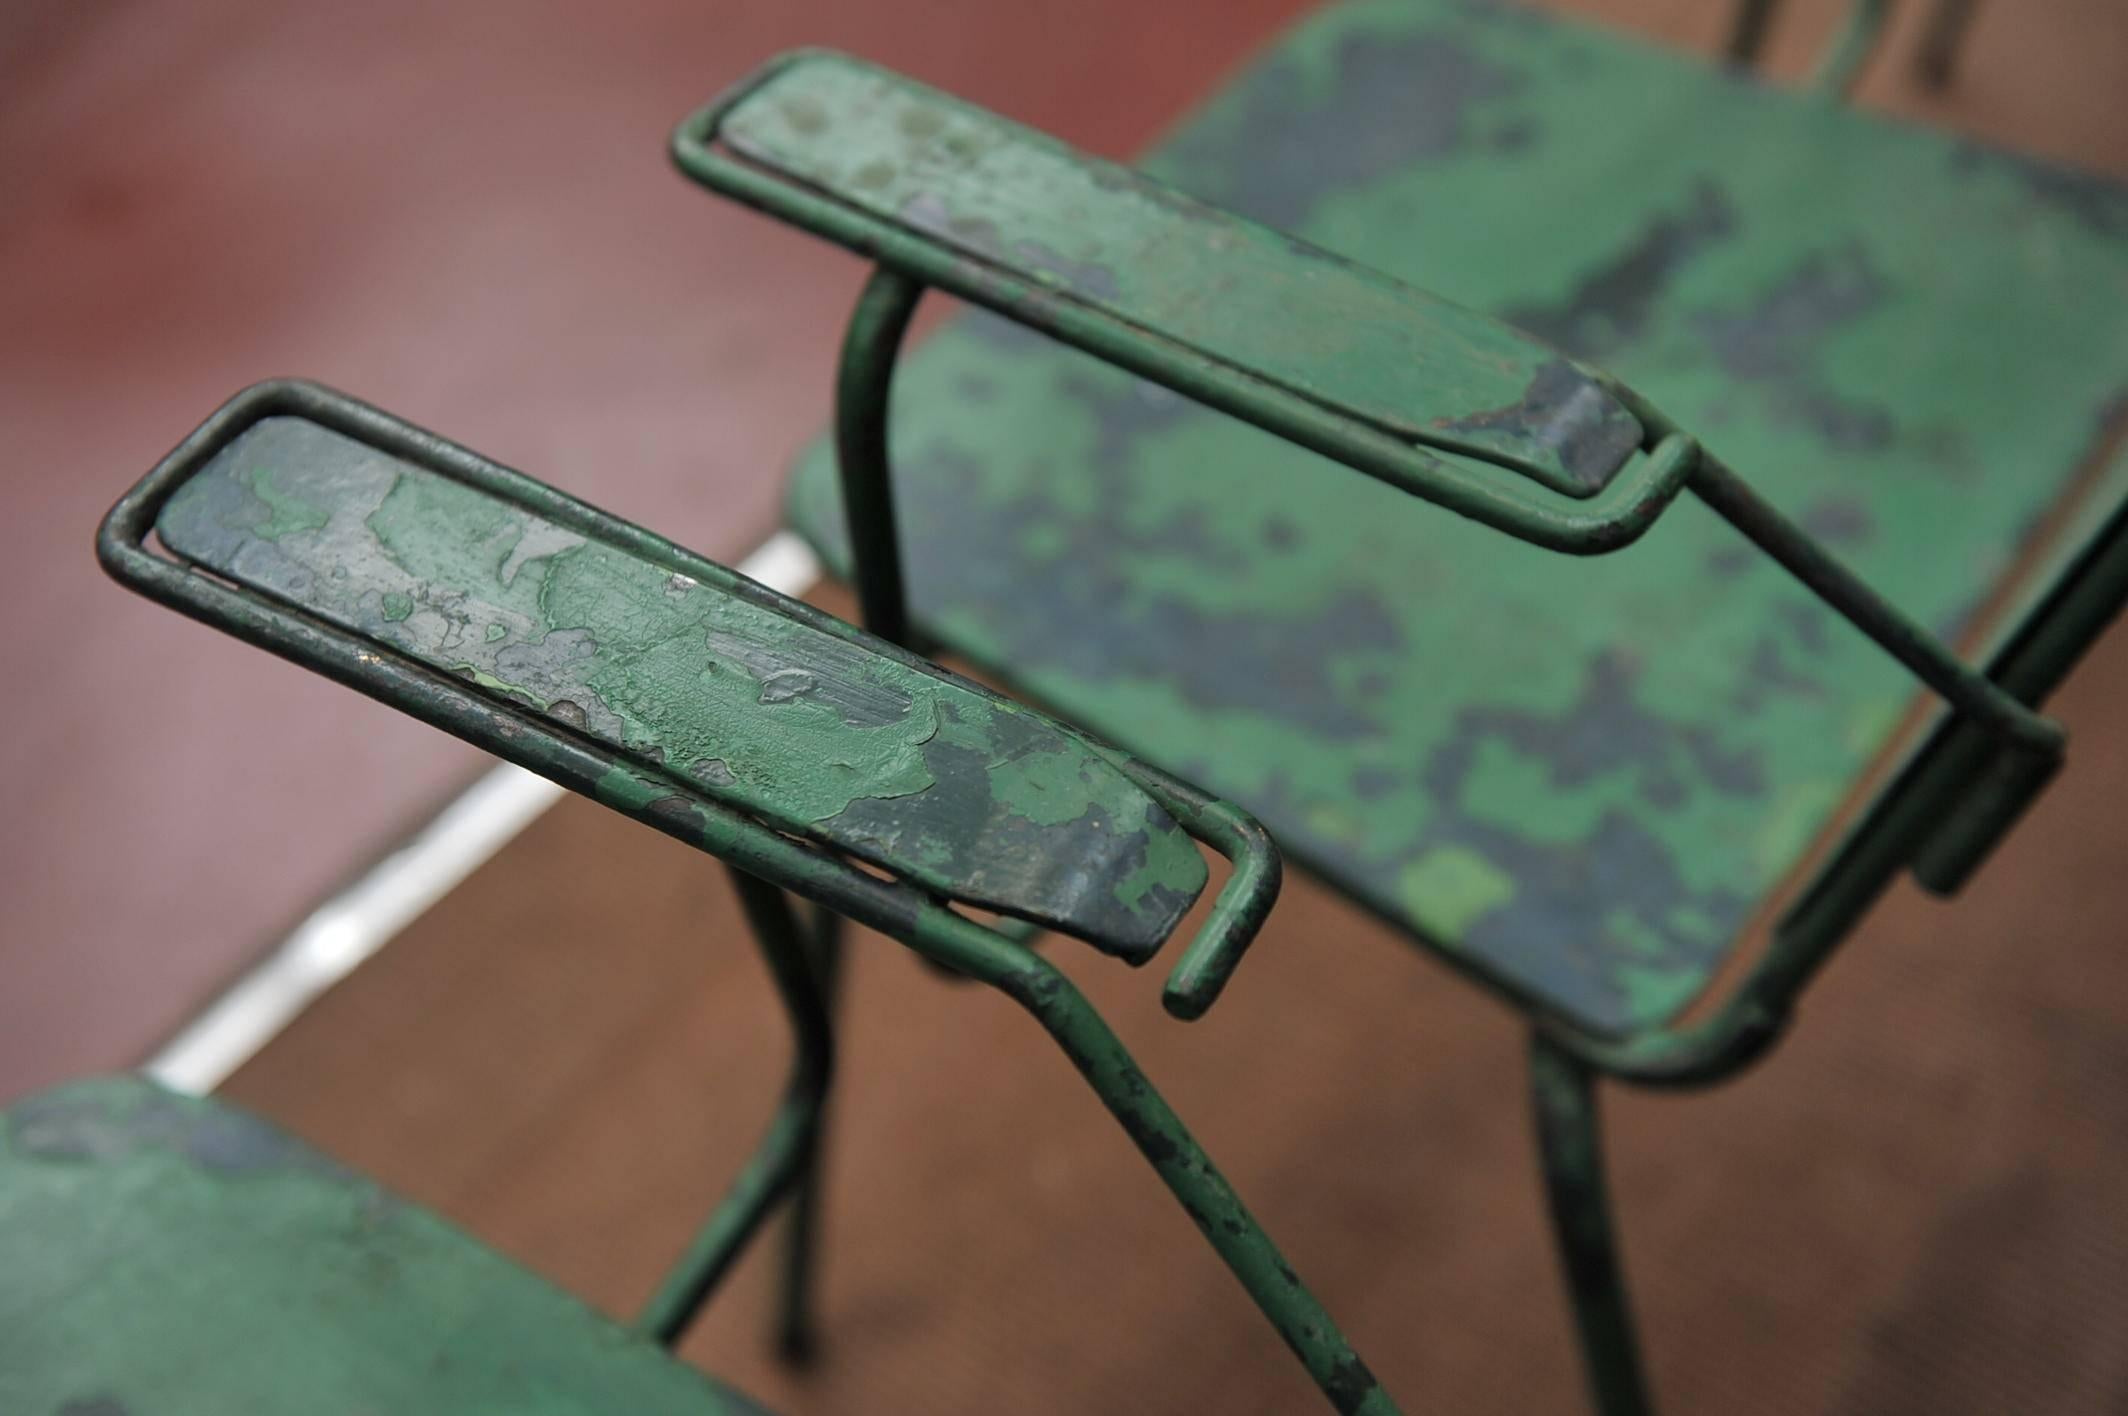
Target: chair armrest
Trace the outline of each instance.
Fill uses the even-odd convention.
[[[1679,489],[1690,459],[1643,457],[1658,436],[1616,387],[1526,334],[905,78],[845,55],[807,50],[778,58],[679,126],[672,147],[679,167],[704,185],[1325,454],[1403,489],[1547,546],[1583,552],[1613,549],[1640,535]]]
[[[1185,961],[1238,956],[1276,889],[1276,853],[1207,813],[1207,799],[1138,763],[1119,762],[1054,721],[578,501],[350,399],[313,385],[275,382],[239,394],[119,503],[99,534],[99,557],[117,579],[192,616],[249,639],[745,866],[749,832],[809,843],[826,871],[862,877],[843,858],[861,860],[922,893],[1033,920],[1136,963],[1155,953],[1202,891],[1208,873],[1191,835],[1251,857],[1227,885],[1254,905],[1214,912],[1219,938],[1194,940]],[[169,556],[147,548],[151,530]]]

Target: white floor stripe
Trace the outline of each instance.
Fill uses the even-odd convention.
[[[212,1091],[323,994],[478,868],[562,796],[564,790],[516,766],[500,765],[484,775],[411,838],[348,888],[319,907],[275,950],[212,1003],[147,1062],[142,1070],[166,1087],[196,1094]],[[821,573],[816,557],[794,534],[779,531],[738,566],[742,573],[785,594],[798,594],[811,586]]]

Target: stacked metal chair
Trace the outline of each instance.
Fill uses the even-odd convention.
[[[1283,38],[1135,168],[1117,166],[860,60],[813,52],[775,62],[680,125],[673,156],[703,186],[847,247],[876,266],[846,334],[835,435],[797,474],[790,519],[856,586],[867,626],[897,641],[950,650],[1066,718],[1247,806],[1314,875],[1481,985],[1529,1020],[1530,1081],[1551,1209],[1596,1404],[1609,1413],[1649,1408],[1603,1181],[1594,1079],[1683,1088],[1726,1079],[1769,1049],[1822,965],[1901,871],[1947,895],[1967,880],[2061,764],[2062,732],[2036,709],[2127,595],[2128,192],[2112,183],[1845,106],[1890,6],[1856,3],[1809,87],[1790,92],[1610,33],[1485,0],[1357,0],[1318,12]],[[913,307],[933,287],[979,307],[905,360],[898,353]],[[1973,7],[1952,2],[1930,14],[1922,65],[1940,80]],[[1740,9],[1730,55],[1750,59],[1775,9],[1761,0]]]
[[[1210,881],[1201,841],[1234,865],[1166,981],[1170,1009],[1194,1017],[1215,1001],[1278,893],[1279,856],[1252,819],[1169,775],[699,556],[361,403],[311,384],[277,382],[245,390],[194,432],[113,509],[97,539],[105,569],[139,592],[455,734],[725,861],[793,1026],[794,1060],[783,1103],[743,1173],[631,1327],[623,1329],[497,1257],[473,1240],[233,1108],[121,1078],[87,1082],[23,1103],[0,1119],[0,1406],[39,1411],[292,1409],[735,1413],[756,1408],[666,1356],[760,1225],[806,1174],[832,1068],[822,963],[842,919],[854,920],[1012,998],[1049,1033],[1339,1409],[1385,1413],[1389,1399],[1127,1051],[1059,968],[968,908],[1075,937],[1112,956],[1142,965],[1175,933]],[[788,896],[815,906],[803,926]]]

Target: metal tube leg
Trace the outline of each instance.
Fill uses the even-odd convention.
[[[862,624],[872,633],[906,647],[910,637],[888,455],[888,402],[893,368],[923,286],[881,267],[868,280],[845,334],[835,390],[834,437]],[[813,1305],[819,1231],[824,1203],[821,1153],[825,1134],[825,1095],[811,1145],[804,1158],[785,1240],[775,1336],[778,1355],[795,1364],[809,1363],[817,1347]],[[841,919],[827,910],[815,908],[809,966],[828,1014],[833,1014],[841,965]]]
[[[1835,100],[1846,98],[1852,92],[1883,34],[1890,12],[1891,0],[1850,0],[1846,18],[1823,54],[1811,78],[1811,88]]]
[[[795,1054],[785,1096],[755,1153],[686,1252],[663,1281],[633,1326],[668,1347],[676,1343],[776,1204],[801,1177],[809,1161],[832,1070],[832,1039],[828,1014],[787,897],[782,890],[735,869],[729,872],[792,1024]]]
[[[1751,67],[1757,63],[1778,0],[1740,0],[1725,47],[1725,57],[1728,63],[1741,67]]]
[[[907,941],[933,962],[1001,989],[1036,1017],[1074,1063],[1339,1412],[1347,1416],[1394,1416],[1396,1407],[1336,1327],[1107,1026],[1061,973],[1013,940],[948,916],[932,916],[930,930],[919,920]],[[835,443],[862,622],[873,633],[908,647],[910,630],[892,495],[888,437],[889,390],[898,352],[924,287],[883,265],[868,280],[846,333],[837,379]]]
[[[839,361],[835,397],[834,441],[862,625],[877,636],[909,648],[909,619],[892,487],[888,443],[889,402],[892,376],[903,339],[924,287],[908,277],[880,266],[867,281],[847,329]]]
[[[1916,54],[1916,65],[1923,84],[1932,89],[1942,89],[1951,78],[1959,48],[1977,10],[1977,0],[1938,0],[1930,15]]]
[[[803,1162],[785,1235],[775,1334],[777,1354],[795,1366],[810,1363],[818,1346],[814,1313],[819,1233],[825,1201],[822,1167],[827,1135],[827,1097],[823,1094],[812,1143]],[[831,1020],[836,1003],[843,947],[841,917],[818,906],[813,913],[812,965],[816,985]]]
[[[1549,1208],[1595,1409],[1603,1416],[1646,1416],[1653,1408],[1643,1373],[1606,1193],[1598,1114],[1590,1071],[1538,1031],[1531,1040],[1531,1080],[1535,1119]]]
[[[1326,1311],[1291,1268],[1222,1175],[1143,1073],[1120,1041],[1067,978],[1037,957],[1016,949],[1021,961],[1001,968],[959,958],[948,961],[1011,995],[1044,1026],[1181,1204],[1187,1214],[1300,1361],[1333,1408],[1344,1416],[1394,1416],[1398,1409]]]

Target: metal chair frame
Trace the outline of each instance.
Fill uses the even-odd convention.
[[[1594,496],[1576,501],[1492,470],[1450,465],[1322,407],[1296,408],[1284,393],[1100,311],[1052,299],[1019,273],[971,260],[914,231],[737,157],[718,144],[723,119],[799,54],[774,62],[681,122],[671,152],[683,173],[719,193],[839,244],[876,263],[847,326],[836,384],[834,443],[862,621],[876,635],[912,647],[888,451],[888,401],[894,370],[913,311],[928,287],[962,298],[1523,541],[1573,555],[1613,554],[1642,536],[1677,496],[1688,491],[1909,671],[1946,709],[1781,918],[1746,974],[1702,1021],[1610,1039],[1542,1014],[1531,1018],[1530,1089],[1551,1216],[1595,1405],[1610,1416],[1651,1410],[1604,1181],[1595,1081],[1600,1076],[1654,1088],[1693,1088],[1726,1079],[1762,1057],[1783,1032],[1798,997],[1902,869],[1939,894],[1958,890],[2044,788],[2062,762],[2063,732],[2035,710],[2128,600],[2128,506],[2118,507],[2015,632],[1977,668],[1875,591],[1751,488],[1745,479],[1636,392],[1595,368],[1576,366],[1625,404],[1645,429],[1643,455]],[[1854,86],[1889,15],[1889,0],[1857,0],[1810,82],[1815,93],[1837,102]],[[1975,8],[1969,0],[1942,0],[1930,19],[1921,62],[1925,78],[1941,83]],[[1776,8],[1772,0],[1744,0],[1726,50],[1733,63],[1755,60]],[[804,1310],[802,1259],[791,1267],[791,1310]]]
[[[939,677],[958,678],[820,611],[368,406],[316,385],[276,381],[239,393],[116,504],[98,532],[98,557],[112,577],[171,608],[364,693],[719,858],[727,865],[792,1025],[796,1053],[783,1100],[749,1163],[634,1323],[666,1346],[676,1343],[776,1205],[798,1194],[781,1339],[785,1352],[802,1353],[811,1341],[804,1300],[817,1202],[817,1141],[834,1052],[827,1003],[843,918],[895,939],[936,965],[999,990],[1031,1015],[1067,1056],[1338,1411],[1385,1414],[1396,1409],[1330,1318],[1107,1024],[1061,970],[1005,931],[978,923],[923,889],[861,870],[834,852],[795,839],[663,772],[369,639],[148,548],[161,507],[224,446],[264,417],[297,416],[884,657]],[[1235,866],[1168,978],[1163,1001],[1179,1017],[1200,1015],[1216,998],[1270,909],[1282,880],[1279,857],[1267,834],[1249,816],[1142,761],[1089,742],[1197,838]],[[815,906],[810,937],[790,908],[786,891]]]

